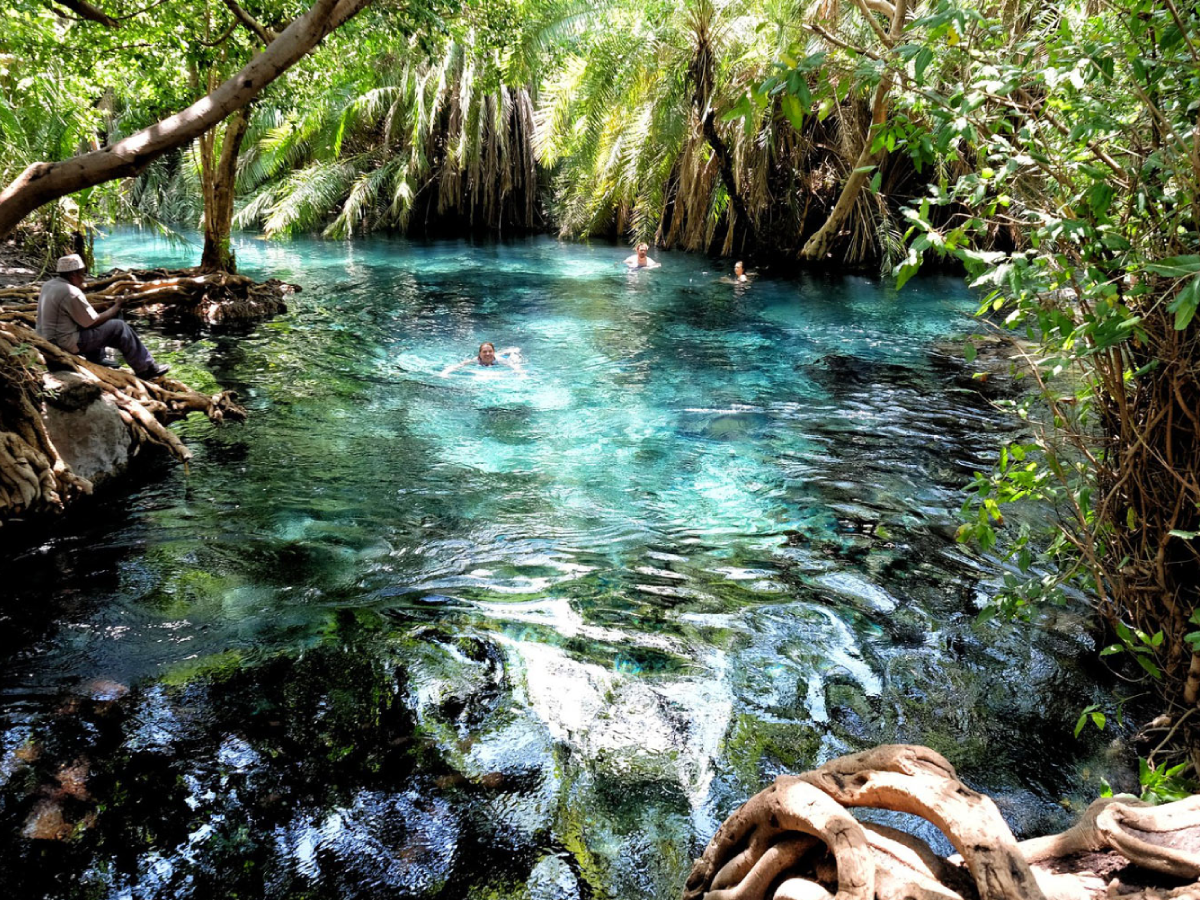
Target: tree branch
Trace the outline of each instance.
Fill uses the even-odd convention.
[[[867,0],[854,0],[864,18],[880,40],[886,46],[890,46],[887,34],[877,20],[868,5]]]
[[[225,4],[239,22],[258,37],[264,45],[268,45],[278,37],[277,33],[259,23],[235,0],[224,0]]]
[[[120,28],[118,20],[112,17],[97,7],[83,0],[53,0],[58,4],[76,13],[83,19],[101,24],[110,28]]]
[[[281,35],[236,74],[205,97],[183,110],[108,147],[58,162],[32,164],[0,194],[0,239],[8,236],[25,216],[43,205],[71,193],[118,178],[137,175],[162,154],[191,142],[235,111],[246,106],[266,87],[317,46],[322,39],[368,5],[372,0],[316,0],[308,11],[291,23]]]

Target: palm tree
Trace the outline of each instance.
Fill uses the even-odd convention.
[[[418,37],[411,38],[399,58],[364,59],[359,67],[342,70],[341,77],[304,108],[261,109],[249,135],[239,181],[244,199],[236,220],[240,226],[261,225],[268,235],[286,235],[319,229],[333,238],[387,226],[407,231],[414,223],[461,221],[473,227],[534,229],[540,222],[537,203],[539,176],[533,151],[534,105],[531,87],[506,83],[505,70],[497,56],[481,46],[479,32],[468,28],[460,36],[444,38],[435,54],[422,54]]]

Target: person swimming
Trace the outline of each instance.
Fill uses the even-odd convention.
[[[739,260],[735,263],[732,277],[728,276],[721,277],[720,281],[727,283],[738,285],[747,285],[751,278],[745,273],[743,262]]]
[[[520,358],[520,349],[516,347],[509,347],[497,352],[492,342],[482,342],[476,356],[451,365],[439,373],[444,378],[459,369],[474,364],[484,367],[490,367],[503,364],[523,374],[523,370],[519,364]]]
[[[648,257],[649,244],[643,243],[639,243],[636,248],[635,253],[624,260],[624,264],[631,269],[642,268],[659,268],[661,264]]]

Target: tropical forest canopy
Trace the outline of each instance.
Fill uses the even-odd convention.
[[[384,228],[406,232],[550,230],[568,238],[600,236],[727,255],[870,266],[903,282],[929,261],[952,259],[969,271],[991,323],[1017,329],[1035,343],[1028,377],[1039,389],[1023,407],[1030,431],[973,485],[962,537],[1008,555],[1013,572],[998,608],[1018,615],[1075,589],[1092,598],[1113,635],[1112,654],[1125,654],[1168,701],[1194,707],[1200,694],[1200,509],[1200,353],[1195,315],[1200,296],[1200,10],[1175,0],[887,0],[493,1],[479,3],[256,0],[188,3],[177,0],[9,0],[0,32],[0,178],[17,198],[32,198],[41,164],[107,148],[214,94],[261,52],[288,58],[237,96],[219,126],[129,164],[137,177],[98,181],[20,212],[24,229],[54,234],[108,220],[206,228],[205,266],[232,268],[228,228],[258,229],[273,238],[313,231],[338,240]],[[1049,530],[1004,528],[1004,504],[1034,499],[1058,514]],[[288,25],[315,11],[320,25],[300,44]]]

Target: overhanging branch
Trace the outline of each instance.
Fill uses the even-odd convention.
[[[320,41],[368,5],[371,0],[316,0],[310,8],[234,76],[192,106],[106,148],[86,153],[60,162],[32,164],[0,194],[0,239],[8,236],[25,216],[43,205],[61,197],[114,179],[137,175],[162,154],[191,142],[234,112],[246,106],[266,87],[317,46]]]

